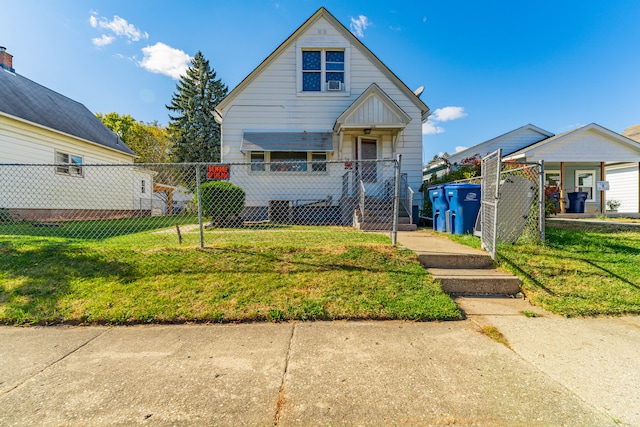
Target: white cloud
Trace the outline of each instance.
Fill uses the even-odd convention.
[[[150,72],[167,75],[177,81],[186,71],[192,58],[188,54],[181,50],[173,48],[163,43],[159,42],[152,46],[148,46],[142,49],[144,56],[138,65]]]
[[[456,146],[455,149],[454,153],[455,153],[465,150],[470,147],[462,146]]]
[[[422,125],[422,134],[426,135],[429,134],[445,133],[445,129],[438,125],[443,122],[454,120],[465,117],[468,113],[464,112],[464,107],[452,106],[448,106],[442,108],[436,109],[430,117],[427,122]]]
[[[100,47],[108,45],[112,43],[115,39],[116,38],[112,36],[108,36],[104,34],[101,37],[92,39],[92,43],[97,47]]]
[[[430,120],[422,124],[422,134],[437,134],[445,132],[445,131],[442,127],[438,126],[431,121]]]
[[[467,115],[464,111],[464,107],[450,106],[445,107],[441,108],[435,110],[431,118],[435,121],[442,122],[447,121],[454,120],[465,117]]]
[[[400,26],[395,27],[391,26],[388,28],[393,31],[402,31],[402,27]]]
[[[138,41],[142,39],[148,39],[149,37],[148,33],[142,31],[126,20],[116,15],[115,15],[111,21],[103,17],[96,17],[95,12],[93,12],[89,19],[90,25],[94,28],[99,28],[104,30],[108,30],[114,33],[116,36],[125,37],[130,41]]]
[[[351,32],[356,36],[360,38],[364,38],[364,31],[367,27],[371,25],[371,23],[367,17],[363,15],[359,15],[358,18],[351,17],[351,21],[350,26]]]

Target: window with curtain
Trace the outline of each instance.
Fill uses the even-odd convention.
[[[590,201],[594,201],[595,179],[595,171],[578,170],[576,173],[576,186],[578,192],[584,192],[588,193],[587,200]]]

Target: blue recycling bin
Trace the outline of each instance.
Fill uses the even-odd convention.
[[[449,208],[443,185],[436,185],[428,188],[429,199],[430,199],[432,206],[433,228],[435,231],[446,232],[446,213]]]
[[[572,192],[567,194],[569,202],[569,205],[567,209],[568,213],[585,213],[585,202],[588,196],[588,192]]]
[[[447,184],[444,189],[449,205],[450,216],[449,218],[451,234],[465,234],[472,233],[480,209],[481,201],[481,185],[477,184]]]

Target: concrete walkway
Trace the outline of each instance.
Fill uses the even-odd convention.
[[[456,322],[297,322],[274,324],[137,326],[131,327],[0,327],[0,425],[79,426],[179,425],[270,426],[385,425],[574,426],[640,425],[640,317],[567,319],[546,313],[517,298],[464,298],[456,299],[468,320]],[[496,342],[482,332],[489,325],[504,335],[508,345]],[[537,312],[541,317],[526,317],[522,312]]]

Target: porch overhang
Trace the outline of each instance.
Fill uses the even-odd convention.
[[[331,132],[244,132],[242,141],[240,151],[244,153],[254,151],[278,151],[301,152],[313,151],[320,152],[330,152],[334,151],[333,142],[333,136]]]
[[[361,130],[367,133],[367,130],[390,130],[398,132],[404,129],[411,122],[411,117],[404,111],[378,86],[373,82],[337,119],[334,125],[334,131],[339,132],[349,130]]]

